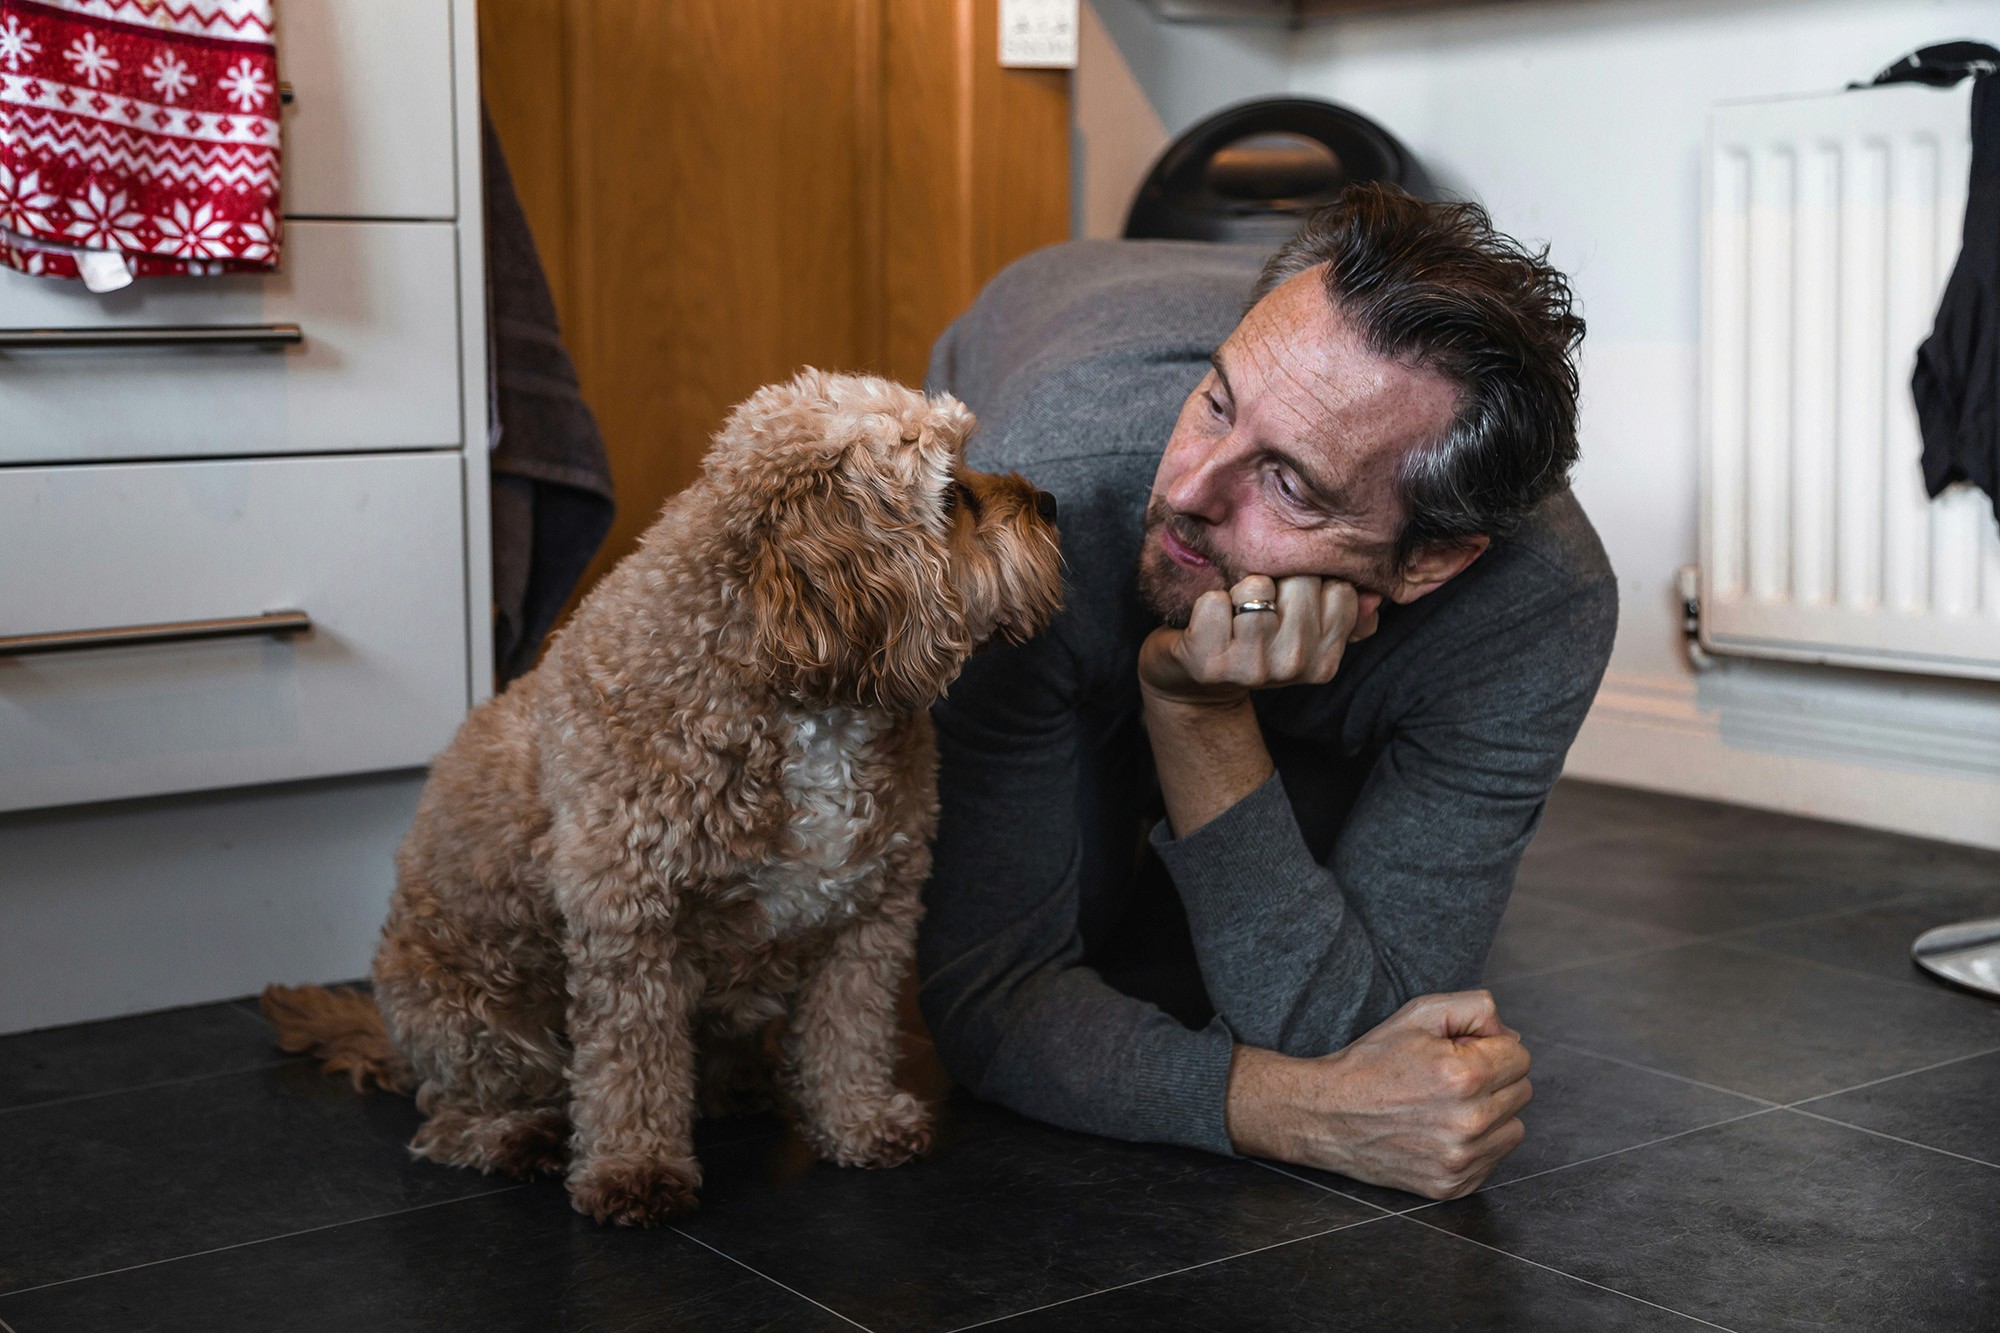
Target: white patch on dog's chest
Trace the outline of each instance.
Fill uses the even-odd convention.
[[[880,716],[844,707],[824,712],[794,715],[795,733],[780,781],[792,811],[788,835],[779,851],[750,877],[748,887],[769,918],[772,936],[783,937],[852,913],[860,906],[855,890],[883,868],[880,854],[857,860],[854,852],[862,833],[881,816],[874,793],[861,790],[856,769],[881,732]]]

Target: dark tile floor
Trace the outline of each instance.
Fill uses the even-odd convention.
[[[1934,985],[1907,964],[1907,942],[1925,926],[2000,911],[2000,856],[1700,803],[1565,783],[1527,859],[1489,971],[1504,1016],[1528,1036],[1537,1090],[1526,1143],[1476,1196],[1444,1205],[1318,1173],[1070,1135],[958,1098],[946,1104],[939,1150],[925,1163],[877,1174],[820,1167],[770,1118],[704,1125],[704,1207],[676,1228],[646,1233],[602,1229],[571,1212],[558,1185],[523,1186],[410,1161],[401,1150],[417,1119],[407,1100],[365,1097],[274,1050],[253,1005],[239,1001],[0,1039],[0,1327],[16,1333],[269,1330],[949,1329],[999,1321],[1024,1328],[1613,1330],[1687,1327],[1969,1330],[2000,1328],[2000,1004]]]

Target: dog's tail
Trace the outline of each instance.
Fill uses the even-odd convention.
[[[366,1091],[370,1080],[386,1091],[411,1094],[419,1082],[409,1061],[394,1045],[372,996],[357,988],[291,987],[268,985],[260,997],[261,1010],[274,1029],[278,1045],[286,1051],[309,1053],[322,1059],[324,1073],[347,1072],[357,1091]]]

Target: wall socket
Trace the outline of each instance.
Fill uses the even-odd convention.
[[[1078,61],[1079,0],[999,0],[1000,37],[999,42],[1000,63],[1003,67],[1075,69]]]

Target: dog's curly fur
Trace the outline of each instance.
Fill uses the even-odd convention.
[[[288,1049],[314,1050],[356,1080],[414,1092],[427,1118],[410,1147],[420,1157],[520,1176],[565,1170],[575,1207],[602,1221],[646,1225],[693,1205],[701,1174],[689,1138],[699,1093],[724,1101],[776,1029],[776,1089],[815,1150],[839,1164],[894,1165],[928,1149],[929,1110],[894,1085],[897,987],[910,962],[936,817],[935,756],[927,707],[983,641],[1039,631],[1061,595],[1056,534],[1024,479],[971,473],[962,460],[972,414],[949,396],[933,400],[884,380],[807,371],[742,403],[716,437],[699,480],[670,503],[639,545],[583,602],[535,670],[474,711],[436,762],[397,862],[398,882],[372,973],[375,1010],[361,993],[270,987],[265,1006]]]

